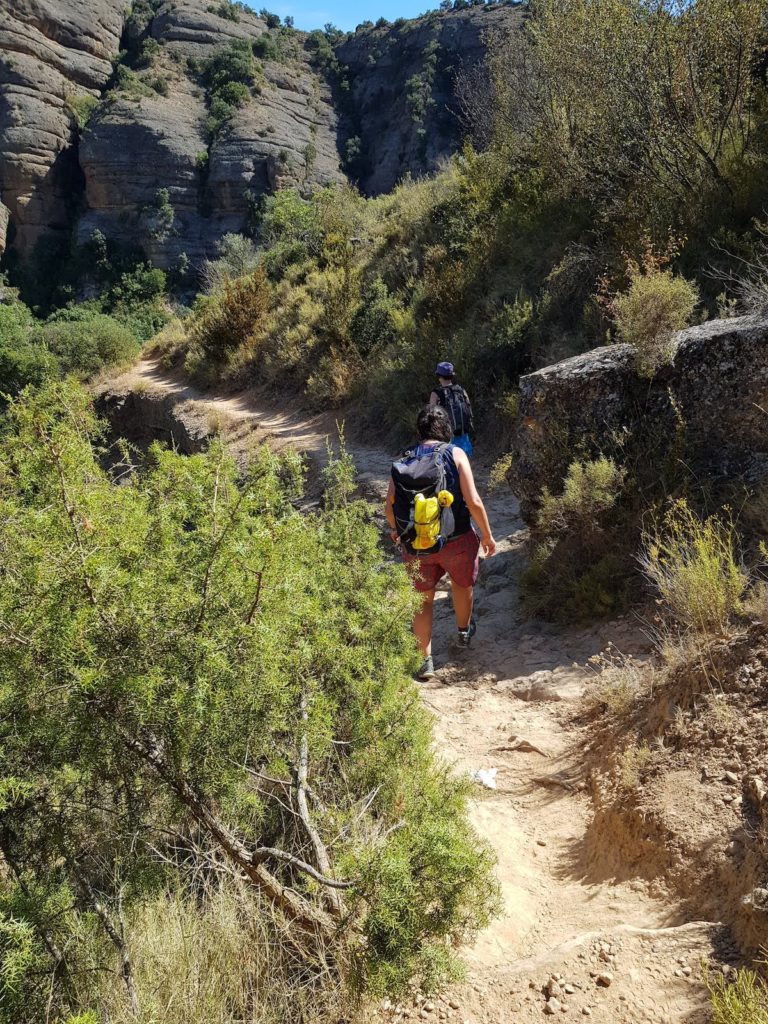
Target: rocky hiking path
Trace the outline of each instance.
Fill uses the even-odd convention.
[[[716,923],[689,921],[675,903],[653,895],[641,879],[616,882],[602,865],[610,864],[615,835],[586,838],[592,814],[587,784],[591,735],[584,714],[595,675],[589,659],[609,649],[643,658],[650,646],[639,625],[630,617],[585,630],[565,629],[526,619],[516,585],[524,560],[525,531],[515,499],[507,492],[488,495],[486,503],[500,551],[482,565],[477,591],[478,634],[470,651],[457,653],[451,649],[454,626],[446,588],[436,602],[435,654],[438,676],[420,690],[434,716],[436,741],[445,758],[460,772],[490,771],[495,789],[478,782],[471,814],[479,833],[495,847],[505,911],[467,951],[468,979],[437,998],[415,994],[402,1004],[383,1003],[373,1015],[381,1021],[444,1021],[453,1024],[501,1024],[536,1021],[548,1016],[587,1017],[604,1024],[637,1022],[703,1024],[710,1019],[700,965],[711,958],[720,933]],[[256,443],[299,448],[318,466],[326,459],[327,440],[338,436],[333,415],[311,416],[285,408],[254,392],[231,395],[202,394],[148,358],[119,378],[98,387],[97,403],[120,431],[136,438],[172,436],[182,450],[198,450],[212,433],[221,433],[239,459]],[[383,501],[391,453],[349,441],[363,495],[375,503]],[[479,459],[477,473],[483,494],[488,469]]]

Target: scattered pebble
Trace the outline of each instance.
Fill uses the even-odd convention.
[[[598,975],[596,981],[598,986],[603,987],[610,987],[613,981],[613,975],[609,972],[603,972]]]
[[[561,1007],[561,1003],[555,998],[550,998],[546,1003],[544,1007],[544,1013],[548,1015],[553,1015],[560,1011]]]

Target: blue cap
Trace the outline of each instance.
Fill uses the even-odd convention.
[[[454,365],[448,361],[439,362],[435,372],[437,376],[446,377],[450,377],[454,376]]]

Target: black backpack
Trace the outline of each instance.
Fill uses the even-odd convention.
[[[415,518],[415,500],[418,493],[427,498],[434,498],[443,490],[447,490],[447,476],[444,461],[444,454],[448,446],[445,442],[417,453],[417,449],[407,450],[393,463],[391,473],[395,489],[395,495],[393,507],[398,535],[407,550],[412,554],[425,555],[440,550],[453,533],[455,524],[452,507],[439,507],[439,533],[436,543],[429,549],[416,550],[413,545],[416,539]]]
[[[472,433],[474,429],[471,405],[467,394],[464,388],[457,384],[452,384],[447,386],[439,387],[435,389],[440,405],[445,409],[452,424],[454,435],[460,435]]]

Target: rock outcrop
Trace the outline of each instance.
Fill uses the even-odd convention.
[[[637,373],[633,347],[626,345],[604,347],[564,361],[521,378],[520,407],[513,445],[509,478],[527,522],[532,523],[544,487],[559,494],[569,463],[578,458],[609,454],[636,474],[659,478],[667,466],[673,475],[689,474],[700,486],[727,497],[736,480],[752,490],[768,479],[768,319],[747,317],[709,322],[678,334],[673,360],[650,381]]]
[[[149,34],[161,47],[150,74],[166,83],[167,94],[144,89],[150,95],[136,95],[127,90],[114,91],[90,122],[81,142],[80,158],[85,178],[86,212],[78,224],[77,237],[85,241],[96,227],[115,240],[139,245],[158,266],[170,268],[183,252],[193,264],[210,253],[223,232],[244,230],[252,200],[280,186],[314,187],[343,179],[336,144],[336,119],[329,88],[313,67],[297,36],[293,55],[284,62],[266,59],[256,93],[209,146],[204,127],[207,112],[204,91],[187,70],[187,61],[199,61],[241,39],[256,41],[266,30],[266,24],[254,14],[238,9],[238,22],[223,18],[194,0],[163,4],[149,26]],[[174,215],[169,230],[160,233],[153,227],[157,190],[167,188]]]
[[[490,36],[519,29],[523,16],[521,8],[487,6],[446,13],[435,12],[415,21],[357,32],[336,49],[349,85],[348,99],[343,105],[343,125],[348,137],[358,138],[360,155],[354,166],[362,191],[373,195],[390,191],[407,172],[415,177],[435,171],[443,160],[460,146],[462,135],[459,101],[456,92],[458,78],[484,59]]]
[[[259,59],[261,68],[250,98],[212,140],[204,125],[210,106],[198,71],[204,60],[239,39],[255,44],[269,30],[263,20],[249,9],[205,0],[155,0],[141,5],[141,17],[132,16],[123,0],[0,0],[0,254],[7,247],[26,260],[43,235],[86,240],[96,228],[114,240],[139,248],[160,267],[171,268],[184,256],[192,265],[211,253],[223,232],[244,230],[259,196],[288,185],[307,190],[351,176],[369,194],[389,190],[405,173],[422,174],[433,169],[460,144],[461,128],[456,115],[455,86],[457,72],[483,58],[488,32],[517,26],[522,16],[514,5],[432,13],[420,19],[357,32],[337,43],[338,70],[327,74],[318,66],[309,37],[299,32],[281,35],[282,52]],[[143,48],[149,55],[126,80],[116,79],[111,61],[122,47],[134,58]],[[157,206],[159,190],[167,190],[173,216],[158,229]]]
[[[14,247],[22,254],[29,254],[40,237],[70,230],[73,203],[77,202],[82,185],[74,141],[72,104],[87,95],[98,96],[112,73],[111,57],[117,52],[124,21],[123,5],[112,0],[0,0],[0,201],[9,214],[0,216],[0,251],[5,248],[6,232],[12,232]]]

